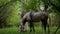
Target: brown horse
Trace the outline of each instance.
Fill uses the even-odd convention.
[[[25,23],[28,22],[30,26],[30,33],[32,30],[35,31],[34,27],[34,23],[32,22],[40,22],[41,21],[42,22],[42,26],[44,29],[45,34],[46,34],[46,27],[48,27],[48,33],[50,33],[49,25],[50,26],[51,26],[51,17],[48,13],[44,12],[29,12],[27,13],[23,16],[22,21],[21,29],[24,29]],[[48,24],[47,20],[48,20],[49,17],[49,24]],[[22,28],[22,26],[23,26],[23,27]]]

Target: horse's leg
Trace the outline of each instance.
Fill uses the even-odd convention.
[[[45,34],[46,34],[46,23],[44,26],[44,30]]]
[[[35,31],[34,26],[34,22],[32,25],[32,26],[34,33]]]
[[[30,26],[31,30],[30,31],[32,31],[32,30],[35,31],[34,26],[32,15],[33,16],[32,12],[31,11],[30,16],[31,20],[30,21]]]
[[[30,26],[29,24],[30,28],[30,32],[32,32],[32,29],[35,33],[34,24],[35,23],[30,22]]]
[[[49,24],[48,24],[46,20],[45,21],[44,29],[46,33],[46,25],[48,28],[48,34],[50,34]]]
[[[44,28],[42,23],[42,33],[44,34]]]
[[[42,21],[42,24],[44,29],[44,33],[46,34],[46,30],[47,22],[46,21]]]
[[[48,34],[50,34],[49,24],[47,24],[48,30]]]
[[[32,28],[31,23],[29,23],[30,31],[31,32],[32,32]]]

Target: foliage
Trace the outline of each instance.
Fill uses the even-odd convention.
[[[30,10],[28,9],[34,10],[38,10],[39,9],[40,1],[41,0],[21,0],[22,6],[21,4],[21,9],[22,7],[23,11],[27,11],[26,12]]]
[[[20,18],[19,20],[20,16],[18,15],[19,7],[19,2],[18,1],[12,4],[12,5],[8,7],[8,11],[12,12],[11,13],[7,20],[7,23],[13,25],[17,24],[18,22],[19,24]]]
[[[9,0],[0,0],[1,5],[0,6],[0,27],[5,27],[10,23],[15,23],[15,24],[19,22],[19,18],[18,13],[19,9],[18,11],[19,7],[19,1]]]

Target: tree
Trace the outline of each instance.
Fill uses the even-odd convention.
[[[0,8],[0,28],[5,27],[9,24],[7,23],[9,19],[10,16],[11,18],[11,13],[13,16],[15,12],[16,14],[19,13],[15,11],[18,11],[19,5],[17,5],[17,0],[0,0],[1,3]]]

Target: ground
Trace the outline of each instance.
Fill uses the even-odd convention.
[[[42,28],[40,27],[35,27],[36,32],[29,32],[29,30],[26,32],[19,32],[19,28],[17,27],[11,27],[7,28],[3,28],[1,29],[0,27],[0,34],[42,34]],[[53,34],[56,29],[56,27],[53,27],[52,30],[52,34]],[[60,30],[58,30],[57,34],[60,34]]]

